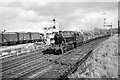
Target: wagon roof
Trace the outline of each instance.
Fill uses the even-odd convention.
[[[16,34],[16,32],[4,32],[6,33],[2,33],[5,34]]]

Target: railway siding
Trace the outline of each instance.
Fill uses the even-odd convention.
[[[5,57],[5,59],[9,58],[12,58],[19,55],[24,55],[22,54],[32,52],[44,49],[46,47],[48,47],[43,44],[42,43],[38,45],[34,43],[30,43],[28,44],[18,45],[12,46],[1,48],[0,49],[0,53],[3,55],[0,55],[0,56],[2,59],[3,61]]]
[[[79,67],[78,68],[74,74],[69,75],[69,78],[117,78],[118,76],[118,37],[119,36],[115,35],[111,37],[107,40],[103,42],[97,47],[93,50],[92,55],[88,58],[86,62]]]

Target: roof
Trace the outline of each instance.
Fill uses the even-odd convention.
[[[49,33],[58,32],[60,31],[56,29],[50,29],[45,33]]]

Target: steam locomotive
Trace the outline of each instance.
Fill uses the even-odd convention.
[[[84,43],[89,42],[90,41],[101,37],[110,36],[111,34],[110,30],[101,30],[101,31],[87,32],[83,31],[85,32],[70,31],[62,31],[62,35],[65,41],[60,48],[60,46],[58,46],[54,45],[56,44],[51,45],[48,49],[44,50],[43,53],[47,54],[45,53],[54,54],[61,54],[77,47],[78,47]],[[113,32],[117,33],[117,29],[116,31]]]

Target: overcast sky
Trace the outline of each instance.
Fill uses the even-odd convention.
[[[43,32],[43,27],[48,27],[53,25],[53,22],[51,21],[54,17],[56,20],[56,25],[59,30],[82,30],[80,29],[87,30],[91,30],[95,28],[93,27],[103,28],[104,17],[105,18],[107,18],[107,22],[111,22],[113,23],[113,27],[117,27],[118,13],[118,2],[113,2],[115,0],[111,0],[112,2],[103,2],[94,2],[94,0],[91,2],[79,2],[76,0],[76,2],[55,2],[46,2],[46,0],[41,2],[41,0],[32,0],[31,2],[27,0],[3,0],[0,5],[0,31],[4,30],[4,29],[8,31],[23,31],[28,32],[26,31],[37,32]],[[84,0],[80,0],[82,1]]]

